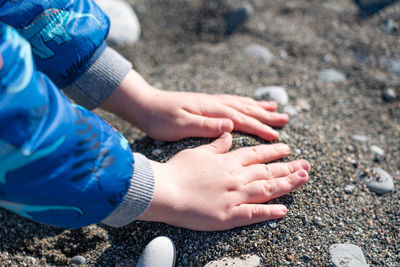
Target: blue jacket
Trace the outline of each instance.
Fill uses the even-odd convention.
[[[101,118],[80,106],[72,104],[62,93],[52,81],[60,85],[68,85],[78,78],[83,71],[88,68],[105,47],[104,39],[107,34],[109,23],[108,19],[93,1],[56,0],[52,1],[31,0],[27,1],[16,0],[10,1],[0,0],[0,25],[0,206],[36,221],[51,225],[69,228],[75,228],[99,222],[115,210],[122,201],[129,187],[133,169],[133,157],[127,140],[117,131]],[[46,73],[51,79],[42,73]]]

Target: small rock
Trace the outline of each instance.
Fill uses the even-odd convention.
[[[393,73],[399,76],[400,76],[400,60],[389,60],[387,63],[391,69]]]
[[[323,220],[319,217],[314,217],[314,222],[313,220],[314,224],[315,224],[320,227],[324,227],[326,225],[321,221]]]
[[[335,244],[330,247],[330,250],[331,260],[334,266],[339,267],[363,267],[363,266],[367,267],[368,265],[366,261],[363,253],[361,249],[358,247],[352,244]]]
[[[379,147],[375,145],[372,145],[370,148],[371,151],[376,154],[380,156],[384,156],[385,153],[384,150]]]
[[[257,99],[273,100],[277,102],[282,105],[286,105],[288,102],[288,95],[285,89],[281,87],[277,86],[269,86],[265,87],[262,87],[255,90],[254,94]]]
[[[303,254],[303,258],[306,262],[307,261],[311,260],[311,257],[307,254]]]
[[[152,151],[152,155],[157,157],[158,156],[164,151],[160,149],[155,149]]]
[[[37,262],[37,261],[34,257],[30,256],[26,256],[24,260],[25,260],[26,264],[29,266],[34,266]]]
[[[312,110],[311,109],[311,106],[306,99],[300,98],[296,100],[297,107],[301,110],[308,111]]]
[[[355,188],[355,186],[353,185],[346,185],[344,189],[345,192],[349,194],[352,194],[354,192]]]
[[[346,76],[342,73],[334,69],[328,69],[321,71],[319,74],[319,78],[327,82],[342,82],[346,80]]]
[[[368,137],[364,135],[354,134],[356,135],[352,135],[352,139],[357,141],[364,142],[368,141]]]
[[[239,258],[223,258],[219,260],[209,262],[203,267],[223,267],[227,266],[244,267],[254,267],[259,266],[261,262],[261,258],[259,256],[255,255],[246,255],[243,257]]]
[[[387,33],[393,33],[391,32],[395,31],[395,27],[396,29],[394,21],[392,19],[388,19],[387,21],[386,19],[383,29],[383,31]]]
[[[374,168],[372,171],[378,175],[378,179],[373,180],[369,182],[368,182],[367,186],[369,190],[379,194],[382,194],[387,193],[393,191],[394,187],[393,179],[391,175],[389,174],[384,170],[380,168]]]
[[[282,49],[283,50],[279,50],[279,54],[280,58],[284,60],[288,58],[288,54],[287,51]]]
[[[395,90],[391,88],[385,88],[382,92],[382,97],[385,101],[389,102],[393,102],[397,100],[398,97]]]
[[[251,4],[247,3],[245,3],[237,9],[231,12],[226,18],[226,35],[230,35],[231,34],[241,25],[248,20],[248,18],[252,15],[254,10]]]
[[[283,108],[283,113],[285,113],[289,115],[289,116],[293,116],[293,117],[297,115],[298,115],[298,113],[297,108],[291,105],[288,105]]]
[[[305,215],[301,217],[301,219],[304,225],[306,225],[308,223],[308,219],[307,215]]]
[[[107,42],[117,45],[127,45],[135,43],[139,40],[141,30],[139,21],[135,13],[129,4],[121,0],[96,0],[96,2],[108,16],[111,22],[110,27],[109,33],[107,38]]]
[[[71,260],[71,264],[74,265],[81,265],[86,264],[86,260],[83,256],[79,255],[74,256]]]
[[[274,56],[267,47],[257,44],[251,44],[245,48],[245,53],[249,54],[256,59],[258,59],[262,61],[267,65],[273,64],[272,63],[274,59]]]
[[[276,229],[277,227],[277,223],[274,221],[267,221],[268,226],[272,229]]]

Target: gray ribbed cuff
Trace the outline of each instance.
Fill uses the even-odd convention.
[[[101,105],[113,91],[117,87],[118,87],[127,74],[132,69],[132,64],[123,57],[117,52],[108,46],[97,60],[70,86],[63,89],[64,92],[78,104],[86,108],[91,110]]]
[[[152,201],[154,190],[154,174],[150,163],[148,159],[139,153],[134,153],[134,168],[133,175],[131,179],[131,184],[126,195],[125,196],[123,201],[117,209],[116,209],[106,218],[101,222],[107,225],[115,227],[121,227],[134,221],[146,211]]]

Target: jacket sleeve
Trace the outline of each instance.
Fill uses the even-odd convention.
[[[12,26],[31,44],[34,60],[39,70],[44,73],[59,87],[77,103],[91,109],[98,107],[112,92],[121,82],[132,66],[129,62],[112,49],[108,47],[105,41],[109,28],[109,19],[96,4],[93,0],[60,0],[44,1],[40,0],[22,1],[0,1],[0,21]]]
[[[128,141],[116,130],[102,119],[84,108],[71,103],[49,79],[35,68],[29,44],[10,27],[0,23],[0,124],[1,128],[0,135],[0,206],[38,222],[65,228],[76,228],[103,221],[114,226],[121,226],[132,221],[146,210],[152,199],[154,180],[149,162],[142,156],[131,152]],[[135,159],[139,165],[133,164]]]

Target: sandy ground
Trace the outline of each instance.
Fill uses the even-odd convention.
[[[158,235],[166,235],[174,239],[178,254],[177,266],[201,266],[210,261],[227,256],[257,255],[261,257],[263,266],[330,266],[329,247],[335,243],[350,243],[360,246],[370,266],[400,266],[400,110],[399,101],[388,103],[382,99],[382,89],[393,88],[399,95],[400,77],[395,74],[388,63],[392,59],[400,60],[400,4],[395,5],[366,20],[357,17],[357,10],[350,0],[323,0],[253,1],[255,12],[247,24],[230,37],[223,36],[224,14],[238,6],[238,1],[136,0],[133,5],[141,21],[143,32],[141,40],[133,46],[116,48],[133,63],[135,68],[155,86],[168,90],[237,94],[251,96],[258,87],[269,85],[279,85],[287,88],[292,106],[300,101],[307,102],[311,108],[299,112],[281,132],[280,140],[290,145],[293,151],[288,159],[306,158],[313,165],[309,182],[299,190],[275,201],[289,206],[288,216],[278,221],[275,229],[264,223],[222,232],[199,232],[175,228],[163,224],[134,222],[121,230],[95,225],[78,230],[61,230],[37,224],[4,210],[0,210],[0,266],[27,265],[30,257],[34,257],[38,265],[67,265],[72,257],[79,254],[85,257],[90,266],[132,266],[137,260],[146,243]],[[189,139],[175,143],[160,143],[148,138],[139,130],[108,114],[96,111],[115,125],[130,140],[133,149],[155,160],[164,161],[181,150],[211,141],[203,139]],[[395,192],[379,195],[368,190],[366,183],[372,167],[381,167],[394,177]],[[267,47],[276,57],[270,67],[243,52],[247,45],[256,43]],[[348,79],[338,83],[326,82],[317,77],[320,70],[333,68],[345,74]],[[260,139],[235,132],[234,148],[262,143]],[[380,146],[386,154],[378,158],[370,150],[371,145]],[[390,18],[395,23],[393,32],[384,32],[384,25]],[[369,137],[366,142],[356,141],[352,137],[355,133]],[[355,185],[354,193],[345,193],[345,185]],[[151,152],[157,147],[163,152],[156,158]]]

